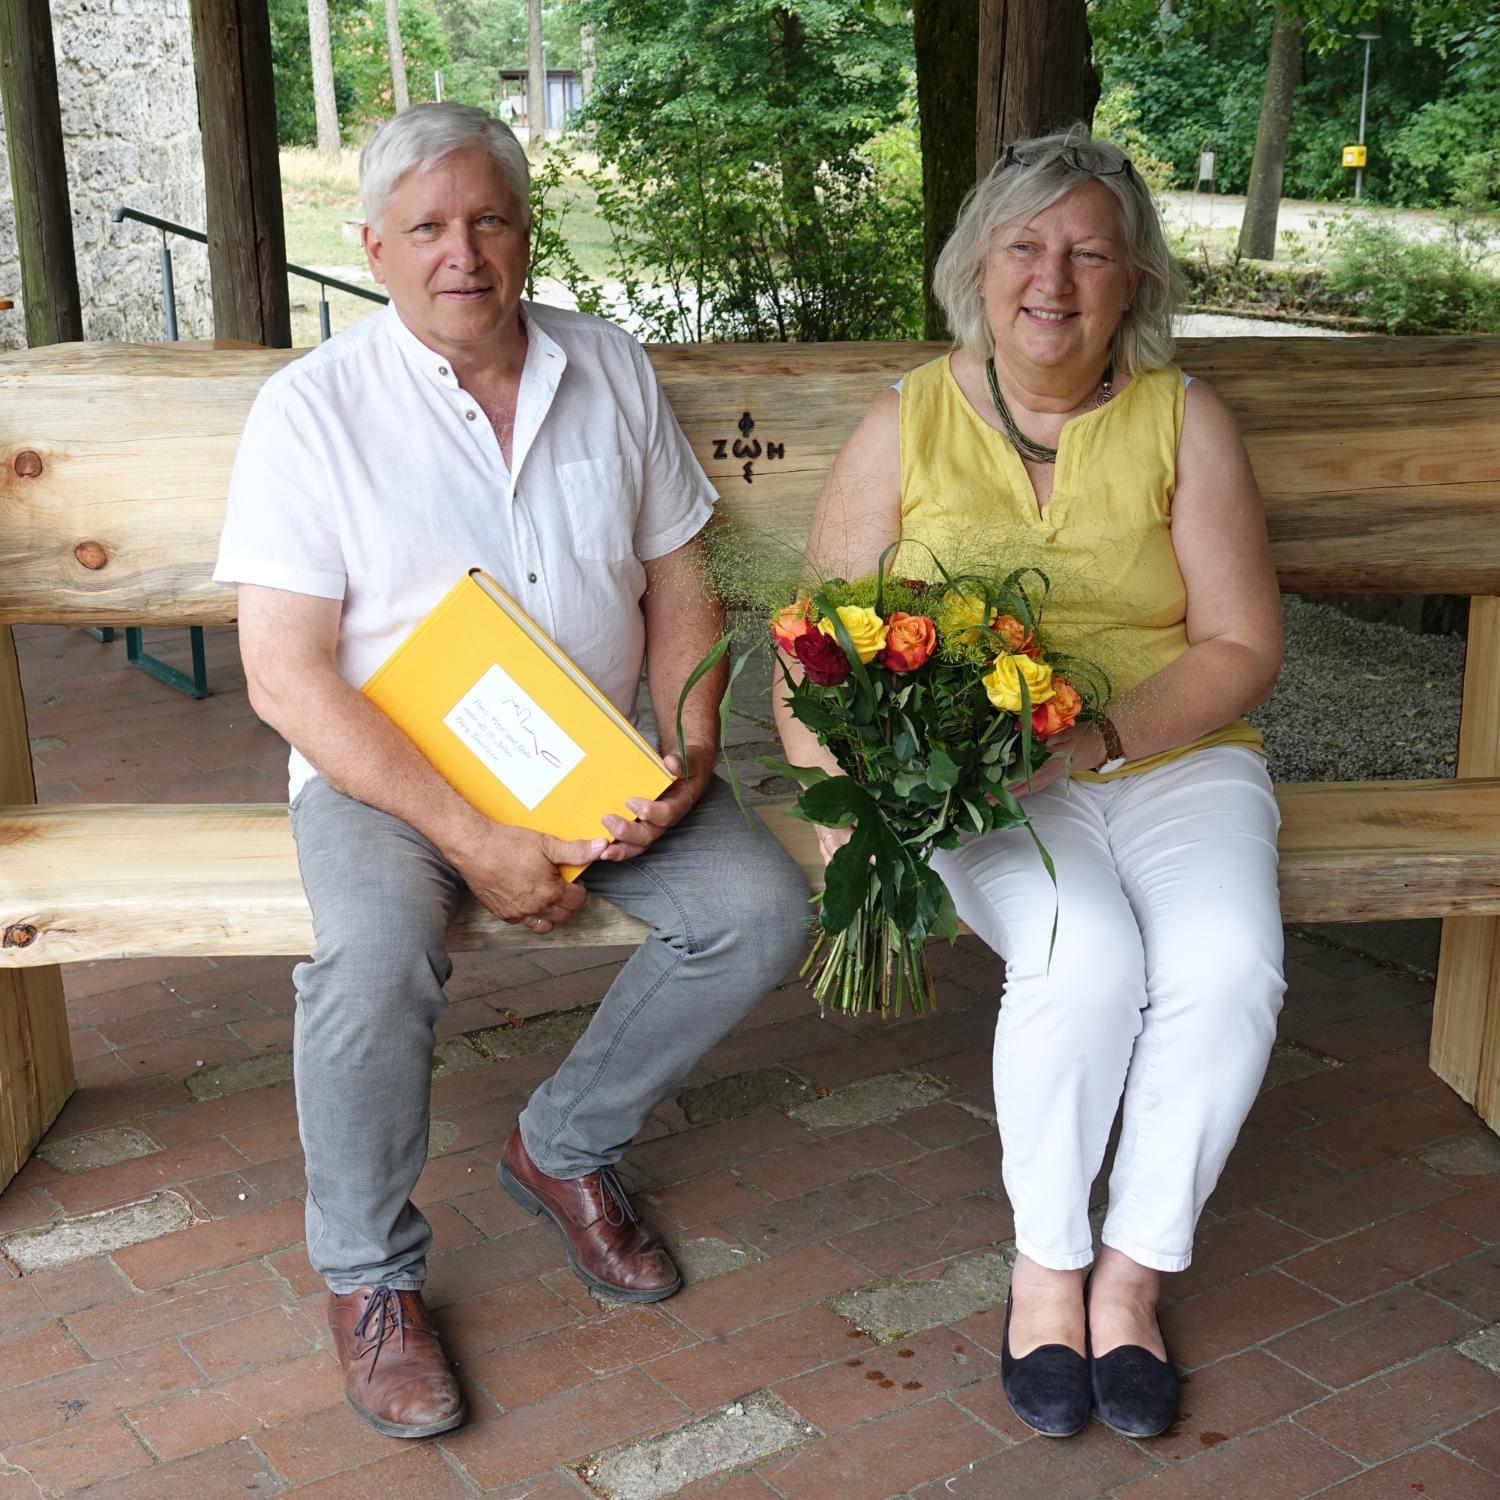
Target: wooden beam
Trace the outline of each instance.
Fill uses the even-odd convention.
[[[58,96],[49,0],[5,0],[0,6],[0,98],[3,104],[27,338],[31,346],[83,340],[83,331]]]
[[[314,936],[285,805],[62,804],[0,810],[0,970],[44,964],[169,954],[214,956],[309,952]],[[1283,784],[1276,789],[1282,813],[1280,895],[1284,917],[1292,921],[1379,920],[1466,912],[1465,922],[1500,918],[1500,781],[1434,781]],[[542,940],[467,901],[448,932],[451,949],[522,953],[536,949],[636,942],[644,929],[601,898],[593,898],[578,916]],[[774,836],[790,851],[811,883],[821,879],[822,866],[812,825],[784,816],[789,798],[753,803]]]
[[[190,0],[204,164],[208,247],[216,337],[276,347],[291,346],[290,313],[268,10],[264,0]]]
[[[1444,920],[1438,968],[1430,1059],[1432,1068],[1494,1128],[1500,1131],[1500,916],[1454,916]],[[1471,601],[1457,770],[1460,780],[1500,776],[1500,597],[1476,597]]]
[[[1092,64],[1085,0],[980,0],[976,134],[976,175],[982,179],[998,159],[1005,144],[1058,130],[1078,120],[1090,126],[1101,87]]]
[[[235,618],[236,594],[211,582],[230,470],[248,409],[265,379],[294,358],[287,350],[229,351],[168,345],[88,344],[18,352],[0,358],[0,624],[224,624]],[[1274,560],[1283,590],[1311,592],[1500,594],[1500,339],[1368,338],[1343,340],[1296,338],[1181,341],[1181,365],[1211,379],[1241,421],[1265,500]],[[658,346],[649,356],[694,451],[723,495],[720,511],[755,537],[803,537],[828,467],[872,398],[906,372],[941,352],[941,345],[858,344]],[[763,449],[748,484],[731,444],[747,411]]]
[[[74,1090],[75,1082],[60,968],[51,964],[33,968],[0,970],[0,1191],[16,1175]],[[24,704],[11,628],[0,626],[0,801],[22,805],[34,805],[35,795]]]

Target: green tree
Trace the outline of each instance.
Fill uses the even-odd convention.
[[[871,140],[898,123],[912,79],[911,31],[904,12],[879,0],[744,0],[732,9],[707,0],[582,0],[579,18],[594,25],[599,50],[596,95],[586,114],[601,158],[617,175],[617,190],[603,201],[615,217],[618,243],[669,289],[660,316],[679,336],[801,340],[890,336],[920,327],[920,210],[884,183]]]
[[[1399,201],[1440,202],[1455,189],[1441,158],[1460,163],[1457,176],[1483,176],[1483,161],[1463,168],[1462,159],[1491,151],[1494,84],[1482,76],[1495,44],[1493,7],[1478,8],[1467,0],[1414,0],[1401,7],[1379,6],[1376,0],[1283,0],[1283,10],[1302,30],[1301,72],[1285,141],[1285,192],[1290,196],[1325,197],[1347,192],[1347,175],[1339,164],[1339,148],[1355,138],[1364,50],[1353,34],[1374,20],[1384,35],[1375,48],[1370,95],[1371,162],[1365,178],[1366,193]],[[1273,0],[1177,0],[1168,8],[1156,0],[1091,0],[1090,22],[1106,90],[1126,88],[1154,154],[1175,164],[1177,185],[1190,187],[1200,145],[1216,148],[1219,188],[1242,192],[1248,183],[1273,31]],[[1468,142],[1454,140],[1458,122],[1468,122]],[[1412,156],[1426,161],[1428,170],[1412,173]]]
[[[527,0],[434,0],[451,59],[451,68],[445,74],[445,93],[448,98],[494,110],[499,100],[499,70],[527,68]],[[579,8],[573,3],[551,3],[541,7],[548,68],[578,67],[580,62]]]
[[[395,112],[384,0],[328,0],[337,114],[345,141],[361,135]],[[283,145],[313,145],[316,137],[307,0],[269,0],[279,137]],[[449,66],[449,53],[439,18],[430,0],[401,0],[398,17],[412,100],[430,100],[433,96],[433,72]]]

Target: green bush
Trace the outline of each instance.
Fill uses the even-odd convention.
[[[583,118],[604,169],[590,182],[612,239],[609,279],[619,281],[638,328],[655,339],[835,340],[903,337],[919,332],[921,319],[921,195],[912,94],[911,33],[904,11],[863,0],[823,0],[790,10],[775,0],[744,0],[728,10],[712,0],[587,0],[580,13],[595,26],[600,45],[596,91]]]
[[[1349,214],[1329,226],[1333,245],[1325,275],[1329,290],[1349,296],[1362,313],[1391,334],[1500,332],[1500,281],[1494,274],[1488,227],[1483,222],[1454,218],[1442,239],[1413,240],[1389,220]]]

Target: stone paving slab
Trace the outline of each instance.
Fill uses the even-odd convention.
[[[620,951],[458,956],[434,1079],[430,1158],[416,1195],[435,1232],[428,1287],[470,1401],[469,1425],[438,1441],[404,1447],[366,1431],[345,1408],[302,1235],[302,1167],[288,1067],[294,959],[168,959],[74,966],[64,973],[80,1086],[37,1155],[0,1196],[0,1237],[175,1196],[191,1213],[168,1232],[43,1268],[0,1257],[0,1500],[291,1494],[561,1500],[609,1492],[746,1500],[752,1497],[1038,1496],[1040,1500],[1233,1496],[1499,1495],[1500,1151],[1480,1121],[1425,1068],[1431,992],[1412,964],[1371,960],[1322,933],[1289,939],[1291,988],[1267,1085],[1203,1219],[1194,1267],[1167,1281],[1164,1323],[1189,1372],[1181,1421],[1159,1440],[1134,1444],[1095,1424],[1066,1444],[1034,1438],[1008,1413],[995,1368],[1013,1227],[999,1179],[987,1051],[999,969],[972,938],[934,951],[940,1010],[930,1021],[822,1021],[801,985],[780,988],[653,1113],[627,1161],[630,1185],[681,1255],[687,1287],[655,1307],[601,1305],[569,1274],[556,1237],[495,1187],[492,1167],[528,1091],[546,1077],[624,958]],[[189,704],[76,631],[17,630],[42,795],[52,800],[274,800],[283,790],[284,750],[247,710],[230,631],[208,632],[211,699]],[[749,715],[732,738],[746,767],[767,731]],[[800,1103],[768,1085],[805,1079]]]

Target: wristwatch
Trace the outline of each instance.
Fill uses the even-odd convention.
[[[1094,716],[1093,725],[1098,731],[1105,747],[1106,760],[1094,769],[1096,774],[1116,771],[1126,764],[1126,757],[1116,728],[1110,719],[1101,711]]]

